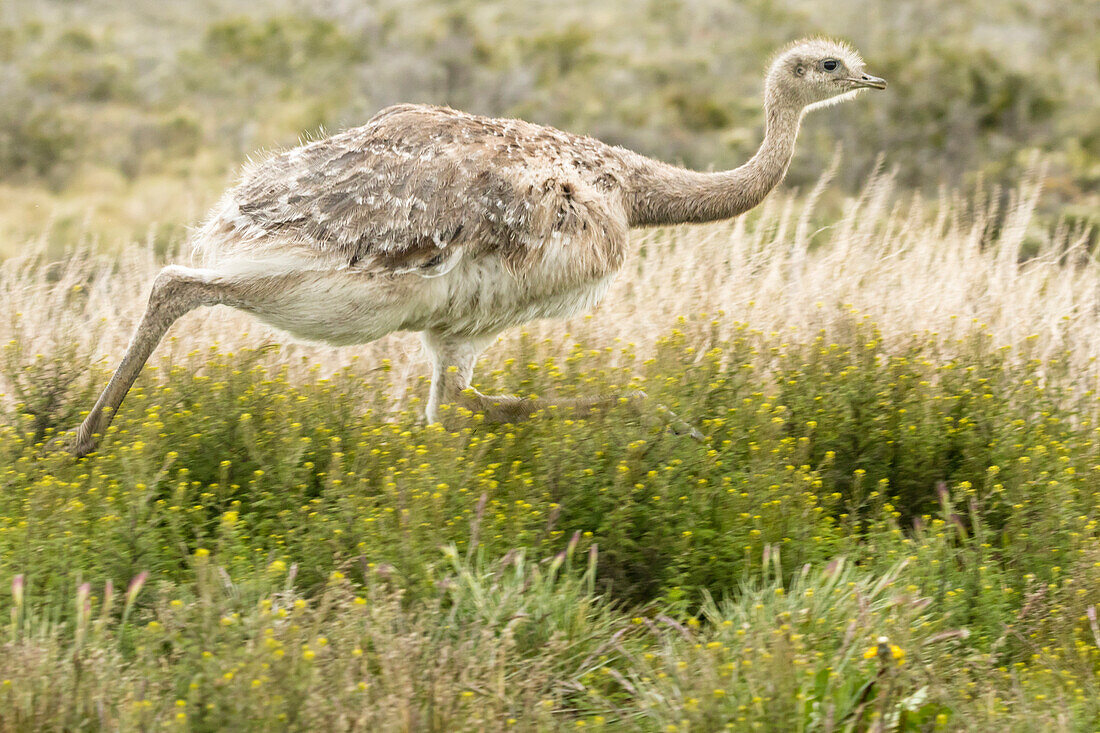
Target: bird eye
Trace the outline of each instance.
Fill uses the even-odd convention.
[[[823,62],[823,68],[827,71],[832,71],[836,70],[838,66],[838,61],[830,59]]]

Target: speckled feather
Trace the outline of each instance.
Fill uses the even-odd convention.
[[[393,273],[419,271],[426,276],[441,271],[458,256],[498,255],[512,274],[521,277],[554,245],[569,248],[569,269],[582,278],[609,272],[621,265],[626,241],[626,218],[620,202],[625,151],[594,140],[522,121],[485,118],[441,107],[402,105],[385,109],[362,126],[289,150],[246,168],[238,185],[229,191],[199,240],[199,245],[225,255],[278,244],[305,249],[352,268]]]

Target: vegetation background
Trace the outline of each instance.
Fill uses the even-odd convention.
[[[456,0],[138,2],[5,0],[0,14],[0,731],[49,730],[905,730],[1095,730],[1100,728],[1100,266],[1096,253],[1100,199],[1100,5],[1017,0],[896,2],[468,2]],[[594,314],[505,333],[478,366],[482,390],[545,394],[639,387],[703,430],[703,444],[669,435],[654,416],[619,411],[585,420],[542,419],[501,427],[461,414],[446,428],[419,424],[427,369],[411,334],[345,350],[291,342],[231,309],[206,309],[181,318],[148,366],[97,453],[76,462],[51,440],[80,421],[127,343],[156,270],[186,256],[186,236],[248,157],[361,121],[392,101],[426,101],[553,124],[699,168],[736,166],[761,138],[760,76],[776,46],[816,32],[850,39],[891,89],[808,117],[788,182],[762,206],[735,222],[637,232],[630,264]]]
[[[300,137],[360,124],[382,107],[400,101],[434,102],[494,116],[517,116],[593,136],[701,169],[732,167],[750,156],[762,135],[761,74],[775,49],[798,36],[824,34],[848,39],[867,56],[868,66],[893,84],[888,95],[824,112],[805,127],[787,185],[811,186],[839,144],[846,155],[835,183],[848,194],[861,186],[881,155],[903,186],[935,193],[939,187],[1013,181],[1025,168],[1028,149],[1041,149],[1048,164],[1046,211],[1095,218],[1100,177],[1100,77],[1095,41],[1100,29],[1100,9],[1088,0],[1017,0],[904,2],[792,0],[611,0],[595,5],[577,0],[486,0],[310,0],[154,2],[7,0],[0,9],[0,229],[9,255],[19,242],[46,234],[59,245],[92,235],[106,248],[152,235],[162,251],[210,206],[247,155],[295,144]]]

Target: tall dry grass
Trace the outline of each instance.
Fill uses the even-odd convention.
[[[1038,162],[1012,192],[978,191],[969,198],[945,191],[935,202],[897,191],[889,174],[876,173],[836,220],[824,220],[815,205],[830,183],[835,164],[806,196],[778,193],[751,215],[721,224],[636,231],[633,255],[602,304],[593,312],[567,322],[540,321],[505,333],[483,358],[477,371],[507,370],[520,338],[533,338],[547,355],[565,355],[576,342],[590,348],[632,345],[643,359],[681,318],[705,313],[717,322],[698,332],[699,347],[740,327],[804,338],[848,327],[854,312],[873,318],[882,332],[884,353],[914,333],[932,332],[949,342],[982,326],[1001,347],[1031,341],[1030,356],[1045,359],[1064,353],[1070,368],[1084,381],[1097,376],[1100,364],[1100,264],[1087,246],[1089,231],[1064,226],[1044,231],[1033,217],[1042,193],[1043,169]],[[162,262],[140,241],[117,255],[102,255],[88,249],[75,250],[65,260],[46,262],[43,244],[29,243],[20,255],[0,263],[0,342],[20,352],[8,359],[25,364],[62,355],[80,370],[89,363],[113,369],[143,311],[146,294]],[[200,363],[188,356],[215,345],[229,352],[280,344],[261,358],[287,365],[292,373],[331,372],[351,364],[371,370],[388,359],[395,401],[428,372],[416,335],[399,333],[363,346],[338,349],[297,342],[232,309],[219,307],[194,311],[178,321],[150,363]],[[607,351],[608,366],[617,365],[617,348]],[[9,368],[6,400],[15,397]],[[189,254],[180,251],[168,261],[188,261]]]

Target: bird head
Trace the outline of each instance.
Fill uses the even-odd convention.
[[[853,98],[862,88],[886,89],[886,81],[867,73],[864,62],[858,52],[846,43],[813,37],[794,42],[778,53],[769,70],[766,81],[766,93],[770,102],[805,110],[823,107]]]

